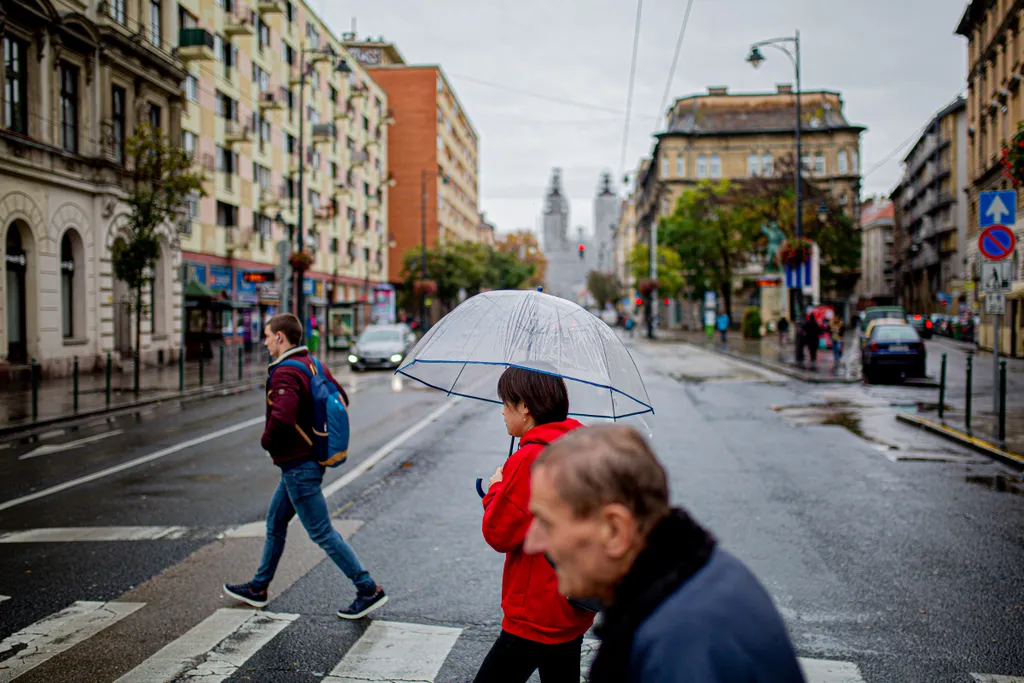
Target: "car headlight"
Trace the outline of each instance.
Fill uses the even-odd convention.
[[[358,361],[358,357],[353,354],[348,355],[348,360],[350,363],[354,363]]]
[[[397,363],[401,361],[403,357],[402,354],[393,354],[390,358],[391,362]]]

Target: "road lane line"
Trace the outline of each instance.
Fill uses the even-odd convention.
[[[858,666],[854,663],[845,661],[803,658],[797,658],[807,683],[865,683]]]
[[[192,530],[188,527],[180,526],[110,526],[108,527],[60,527],[32,529],[12,532],[0,535],[0,544],[28,543],[79,542],[165,540],[180,540]]]
[[[7,601],[5,600],[10,600],[10,596],[0,595],[0,602]]]
[[[211,683],[219,683],[232,676],[239,667],[297,618],[298,614],[275,613],[246,609],[221,608],[184,634],[164,647],[133,670],[117,679],[116,683],[161,683],[198,680]]]
[[[186,449],[259,424],[264,423],[265,417],[261,416],[180,443],[164,449],[94,473],[17,498],[0,503],[0,511],[49,496],[123,471],[170,455]]]
[[[972,673],[971,676],[978,683],[1024,683],[1024,677],[1011,676],[987,674],[978,674]]]
[[[402,434],[394,438],[361,462],[347,474],[323,488],[324,497],[328,498],[342,489],[382,460],[401,445],[424,429],[461,401],[461,398],[454,398],[441,405]]]
[[[433,681],[462,632],[459,628],[381,621],[374,621],[329,674],[321,683],[353,683],[357,681]]]
[[[66,443],[42,446],[28,453],[19,456],[18,460],[24,460],[74,449],[95,442],[114,436],[122,434],[124,430],[115,430],[110,432],[87,437]]]
[[[145,603],[121,602],[79,601],[66,608],[12,635],[0,642],[0,683],[8,683],[30,670],[87,639],[123,618],[143,607]]]

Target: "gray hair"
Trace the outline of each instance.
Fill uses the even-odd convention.
[[[577,430],[555,442],[543,451],[534,462],[533,470],[543,468],[552,474],[559,497],[569,505],[576,517],[588,517],[604,505],[617,503],[626,507],[636,520],[641,533],[645,535],[662,519],[670,513],[669,490],[666,473],[644,437],[634,428],[622,425],[601,425]]]

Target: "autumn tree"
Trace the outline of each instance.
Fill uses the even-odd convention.
[[[519,260],[533,268],[532,273],[521,286],[529,288],[535,288],[544,284],[548,264],[535,234],[529,230],[522,229],[506,234],[496,245],[496,250],[503,253],[514,254]]]
[[[594,299],[601,310],[605,308],[607,304],[616,302],[621,295],[622,287],[615,274],[605,273],[597,270],[593,270],[588,274],[587,287],[590,294]]]

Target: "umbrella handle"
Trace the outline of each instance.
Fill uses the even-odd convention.
[[[482,478],[476,478],[476,490],[480,498],[483,499],[486,494],[482,486]]]

